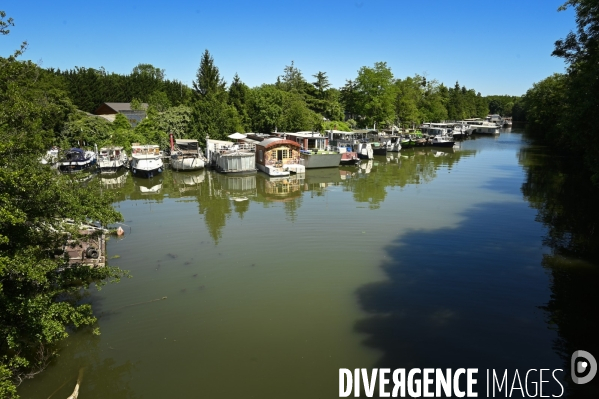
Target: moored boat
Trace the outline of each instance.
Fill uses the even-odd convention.
[[[151,145],[132,145],[132,159],[130,165],[131,170],[133,174],[138,177],[144,177],[151,178],[163,171],[164,165],[162,159],[162,153],[157,145],[149,144]]]
[[[201,152],[198,142],[198,140],[188,139],[176,139],[173,141],[172,133],[171,136],[171,143],[170,164],[172,168],[177,171],[199,170],[204,168],[207,161]]]
[[[110,146],[112,147],[102,147],[99,152],[98,162],[98,166],[100,170],[100,173],[115,173],[122,169],[126,167],[128,163],[128,158],[126,153],[123,147]]]
[[[259,170],[271,176],[286,176],[292,171],[300,174],[303,169],[300,163],[300,144],[294,141],[276,137],[272,137],[256,143],[255,163]]]
[[[96,165],[96,153],[92,151],[87,150],[87,151],[80,148],[72,148],[65,152],[64,156],[58,163],[58,169],[62,172],[70,173],[73,172],[77,172],[82,170],[89,169]]]

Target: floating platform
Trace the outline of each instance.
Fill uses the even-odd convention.
[[[93,267],[104,267],[106,264],[106,232],[107,231],[93,227],[79,230],[79,233],[84,236],[79,240],[69,240],[64,247],[64,253],[69,256],[68,266],[83,265]]]

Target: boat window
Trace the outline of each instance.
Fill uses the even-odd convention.
[[[263,154],[264,156],[263,151],[262,149],[260,150],[259,151],[259,161],[262,162],[263,162],[264,159]]]

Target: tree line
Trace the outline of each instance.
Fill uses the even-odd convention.
[[[568,67],[565,74],[554,74],[535,84],[523,97],[522,101],[528,124],[528,130],[535,136],[541,139],[549,146],[580,159],[582,164],[581,173],[590,172],[592,181],[599,185],[599,5],[596,0],[569,0],[558,9],[562,11],[570,7],[575,9],[577,31],[568,33],[565,39],[556,40],[552,55],[564,59]]]
[[[525,119],[519,96],[484,96],[457,83],[451,87],[419,75],[403,79],[395,78],[389,66],[384,62],[376,62],[372,67],[364,66],[357,71],[357,76],[340,88],[332,87],[326,72],[319,71],[307,79],[292,60],[275,82],[249,88],[236,73],[230,84],[226,83],[208,50],[204,51],[191,88],[176,80],[166,80],[164,70],[149,64],[139,64],[127,75],[108,73],[104,69],[80,68],[64,71],[50,69],[44,72],[55,76],[54,84],[65,91],[72,104],[79,110],[91,113],[104,102],[127,102],[149,104],[148,117],[133,130],[122,117],[112,124],[84,114],[72,115],[56,135],[56,144],[65,146],[77,143],[116,144],[129,147],[131,142],[168,144],[167,134],[172,132],[176,137],[225,139],[232,132],[320,131],[328,129],[350,130],[354,128],[391,129],[395,127],[416,127],[422,123],[485,117],[489,112]]]

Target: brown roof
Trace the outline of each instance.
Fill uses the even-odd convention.
[[[99,106],[95,113],[98,114],[98,111],[102,110],[102,109],[107,107],[112,110],[116,113],[124,111],[132,111],[131,107],[131,103],[105,102],[107,103],[103,103],[100,107]],[[142,110],[146,110],[148,108],[148,104],[146,103],[142,103],[141,106]]]
[[[267,139],[262,142],[255,145],[259,146],[263,146],[265,150],[266,149],[282,145],[290,145],[299,148],[300,144],[294,141],[285,139],[277,140],[273,140]]]

